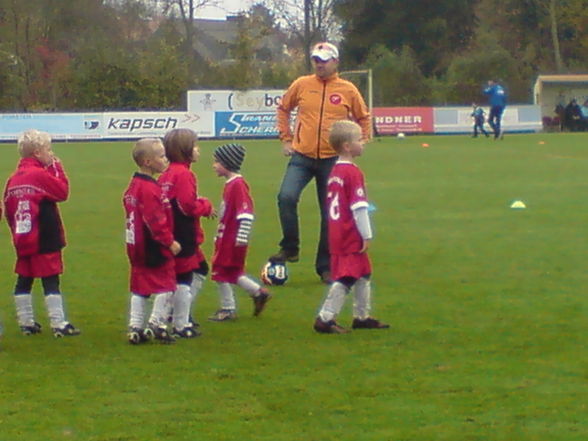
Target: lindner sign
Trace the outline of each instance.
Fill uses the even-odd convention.
[[[379,135],[384,135],[402,133],[434,133],[434,120],[432,107],[381,107],[373,109],[376,133]]]

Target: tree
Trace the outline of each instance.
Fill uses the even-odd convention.
[[[423,105],[428,104],[431,92],[425,78],[417,65],[413,51],[407,46],[397,51],[393,52],[383,45],[378,45],[370,50],[365,64],[373,69],[374,87],[373,85],[374,102],[375,106],[400,106]]]
[[[342,31],[345,36],[343,53],[356,63],[362,63],[366,58],[366,48],[370,48],[376,43],[384,44],[388,49],[395,51],[407,46],[412,49],[425,76],[439,76],[444,73],[452,57],[468,47],[473,37],[476,23],[474,7],[478,0],[414,0],[410,2],[403,0],[340,0],[337,4],[336,13],[343,24]]]
[[[173,20],[180,18],[184,33],[184,42],[185,54],[192,59],[194,54],[194,45],[196,34],[196,30],[194,23],[197,11],[207,6],[219,6],[219,0],[152,0],[157,6],[161,8],[162,12]]]
[[[283,23],[285,30],[292,35],[298,44],[304,51],[307,68],[310,68],[310,51],[313,43],[321,41],[339,41],[341,37],[340,30],[341,26],[340,22],[335,14],[335,5],[338,0],[262,0],[262,2],[273,14],[279,23]]]

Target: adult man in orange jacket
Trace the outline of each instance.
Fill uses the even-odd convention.
[[[339,53],[337,47],[330,43],[323,42],[314,46],[311,56],[315,74],[300,77],[293,82],[285,93],[277,110],[278,129],[284,155],[290,158],[278,196],[278,207],[283,236],[278,253],[269,258],[274,261],[293,262],[299,261],[299,246],[298,204],[301,193],[313,177],[316,181],[317,194],[321,215],[321,229],[315,264],[316,271],[325,283],[330,282],[329,258],[327,228],[326,191],[328,177],[337,157],[335,152],[328,142],[330,127],[337,120],[354,120],[361,126],[363,136],[367,141],[371,135],[371,118],[367,107],[360,93],[354,84],[339,77],[337,71],[339,60]],[[294,131],[291,130],[290,119],[291,112],[298,107]]]

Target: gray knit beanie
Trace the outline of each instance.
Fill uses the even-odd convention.
[[[228,144],[222,145],[216,148],[214,152],[214,158],[220,163],[228,170],[234,172],[239,172],[242,163],[244,159],[246,150],[243,146],[239,144],[232,144]]]

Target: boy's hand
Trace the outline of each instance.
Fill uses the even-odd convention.
[[[218,215],[216,210],[214,209],[216,208],[212,208],[211,212],[207,218],[212,219],[216,219]]]
[[[170,246],[169,248],[173,255],[175,256],[180,253],[180,252],[182,248],[180,244],[176,241],[174,240]]]
[[[367,252],[368,249],[370,244],[371,240],[364,240],[363,242],[363,246],[360,252],[363,253]]]

